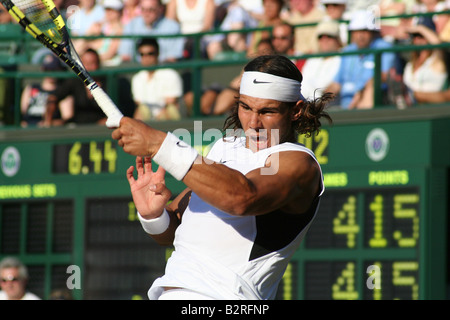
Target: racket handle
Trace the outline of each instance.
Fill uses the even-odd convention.
[[[104,90],[94,83],[88,87],[94,98],[97,103],[107,117],[106,126],[110,128],[120,127],[120,121],[123,115],[111,99],[105,92]]]

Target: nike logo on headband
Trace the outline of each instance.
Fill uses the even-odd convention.
[[[265,84],[270,83],[272,82],[258,81],[255,79],[253,81],[254,84]]]

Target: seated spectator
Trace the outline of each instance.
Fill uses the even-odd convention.
[[[166,17],[176,21],[180,24],[182,34],[190,34],[209,31],[214,27],[215,11],[215,5],[214,0],[170,0],[166,6]]]
[[[103,6],[105,10],[105,16],[104,21],[94,23],[85,34],[88,36],[120,36],[123,32],[123,26],[121,20],[123,5],[121,0],[103,0]],[[92,40],[77,40],[77,51],[82,52],[89,47],[97,51],[100,56],[102,66],[115,66],[120,64],[121,59],[118,53],[118,49],[120,44],[120,38],[110,38],[106,37]]]
[[[62,81],[57,78],[46,76],[45,75],[39,83],[33,83],[26,85],[22,92],[21,99],[21,111],[22,117],[21,126],[24,127],[41,125],[43,120],[47,104],[47,99],[49,95],[53,94]],[[44,74],[51,72],[61,71],[65,70],[59,59],[51,53],[47,53],[42,62],[41,69]]]
[[[29,278],[28,271],[27,267],[18,259],[13,257],[6,257],[1,260],[0,265],[0,277],[1,279],[0,284],[1,288],[0,293],[0,300],[42,300],[36,295],[26,290],[27,283]]]
[[[345,20],[350,20],[351,14],[347,9],[347,4],[348,0],[320,0],[320,2],[325,8],[325,12],[326,16],[323,18],[329,18],[329,19],[338,21]],[[343,46],[348,44],[348,26],[347,22],[339,22],[339,30],[340,40]]]
[[[297,56],[301,54],[301,53],[295,51],[295,38],[294,27],[288,23],[283,21],[275,25],[272,30],[272,35],[271,39],[273,48],[275,53],[287,56]],[[293,63],[301,70],[305,62],[305,59],[292,59]]]
[[[289,15],[285,20],[294,26],[301,24],[318,23],[322,20],[325,15],[324,11],[318,7],[315,0],[289,0],[290,6]],[[306,27],[300,26],[295,28],[295,51],[304,54],[316,53],[318,49],[318,45],[316,33],[316,26],[308,26]]]
[[[123,3],[123,10],[121,18],[122,25],[125,26],[129,22],[136,17],[141,15],[141,8],[139,5],[140,0],[124,0]]]
[[[177,21],[180,25],[182,34],[186,35],[209,31],[213,30],[215,19],[215,5],[214,0],[170,0],[166,6],[166,18]],[[184,57],[188,58],[193,56],[195,42],[193,37],[186,37],[184,45]],[[200,50],[204,56],[206,54],[207,41],[208,37],[202,37],[200,44],[201,46]]]
[[[142,14],[131,20],[124,28],[123,34],[133,36],[149,36],[168,35],[181,34],[180,25],[175,21],[164,17],[164,7],[160,0],[140,0],[140,6]],[[182,37],[159,37],[158,42],[160,50],[159,59],[159,63],[170,62],[174,62],[183,58],[184,40]],[[119,49],[119,53],[123,61],[139,61],[140,59],[136,54],[136,47],[134,39],[122,39]]]
[[[207,54],[209,59],[214,60],[218,60],[232,56],[236,54],[237,56],[241,55],[245,56],[248,46],[249,36],[241,32],[235,32],[237,33],[219,34],[213,35],[208,37]],[[256,28],[257,22],[241,4],[242,1],[234,0],[229,2],[228,6],[226,8],[226,14],[219,28],[222,31],[239,30],[249,28]]]
[[[94,0],[79,0],[77,6],[70,6],[67,10],[68,19],[67,24],[71,34],[75,36],[85,36],[90,27],[95,23],[102,22],[105,16],[105,11],[103,7],[98,3]],[[76,48],[76,41],[73,42]]]
[[[294,33],[294,29],[289,23],[285,22],[281,22],[275,25],[274,25],[272,30],[271,37],[273,48],[274,46],[275,53],[288,56],[295,56],[301,53],[296,52],[294,48],[294,42],[295,38]]]
[[[344,109],[363,108],[373,108],[374,94],[373,82],[375,63],[373,54],[356,54],[342,56],[340,67],[332,83],[326,91],[340,96],[340,107]],[[349,25],[349,30],[351,34],[351,43],[343,48],[343,52],[352,52],[365,49],[379,49],[388,48],[393,45],[380,38],[379,27],[374,15],[369,11],[364,10],[362,11],[356,11],[353,15]],[[381,79],[383,83],[387,80],[389,71],[394,67],[396,56],[393,52],[386,52],[381,55]],[[382,89],[386,89],[384,85]]]
[[[281,12],[283,8],[284,4],[284,0],[263,0],[264,13],[262,18],[259,22],[257,26],[259,28],[267,27],[271,27],[282,22],[281,16]],[[258,56],[258,46],[262,39],[271,39],[271,30],[267,31],[256,31],[251,34],[251,39],[248,48],[247,52],[247,56],[252,57],[256,54]]]
[[[444,58],[444,53],[442,49],[436,49],[434,50],[426,49],[411,52],[411,58],[407,63],[403,75],[403,80],[408,89],[413,92],[433,92],[437,93],[446,89],[448,75]],[[413,45],[441,44],[441,42],[435,30],[435,25],[430,17],[422,16],[418,21],[417,25],[411,26],[408,30],[411,36]]]
[[[67,124],[98,124],[105,125],[107,118],[83,82],[78,77],[66,79],[47,99],[47,106],[44,118],[44,126],[55,126]],[[134,104],[131,98],[129,82],[123,78],[115,79],[118,83],[117,87],[118,91],[117,95],[118,99],[117,105],[124,115],[132,116],[134,109]],[[97,52],[89,47],[80,57],[83,64],[88,72],[94,72],[100,69],[100,58]],[[98,77],[94,77],[99,86],[106,89],[106,80]],[[72,103],[61,106],[60,102],[66,99],[70,99]]]
[[[180,113],[180,99],[182,95],[183,86],[181,77],[175,70],[166,68],[151,70],[143,70],[139,72],[132,77],[132,90],[133,98],[137,106],[134,116],[134,118],[144,121],[155,120],[178,120],[181,118]],[[138,42],[137,50],[141,58],[141,64],[144,68],[158,65],[158,60],[159,48],[157,40],[153,38],[144,38]]]
[[[334,56],[330,56],[307,58],[302,70],[303,79],[302,86],[302,95],[309,100],[312,100],[321,97],[325,89],[329,87],[338,71],[341,63],[341,56],[338,55]],[[342,47],[340,39],[340,31],[338,22],[326,19],[317,25],[317,34],[319,45],[319,53],[327,53],[340,51]]]

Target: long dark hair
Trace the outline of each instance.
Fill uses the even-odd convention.
[[[305,100],[302,104],[303,114],[293,124],[294,133],[310,136],[320,130],[321,125],[320,118],[324,117],[332,124],[332,119],[325,110],[328,102],[334,99],[334,95],[330,93],[324,93],[321,97],[310,100]],[[251,61],[244,67],[244,71],[258,71],[302,82],[303,76],[295,64],[291,60],[284,56],[280,55],[264,55],[256,58]],[[232,112],[225,121],[224,130],[229,129],[242,129],[238,114],[238,98]],[[293,108],[297,102],[285,102],[289,108]]]

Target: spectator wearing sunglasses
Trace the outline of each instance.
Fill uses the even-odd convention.
[[[181,76],[175,70],[168,68],[147,69],[158,65],[159,47],[157,40],[154,38],[143,38],[138,42],[137,49],[141,64],[144,69],[135,74],[132,78],[132,92],[133,98],[137,106],[137,108],[134,114],[134,118],[144,121],[153,120],[176,120],[180,119],[179,102],[183,92],[183,84]]]
[[[16,258],[12,257],[5,257],[0,263],[0,284],[1,288],[0,295],[0,300],[41,300],[38,296],[26,290],[26,287],[28,279],[28,272],[27,268],[21,261]]]

